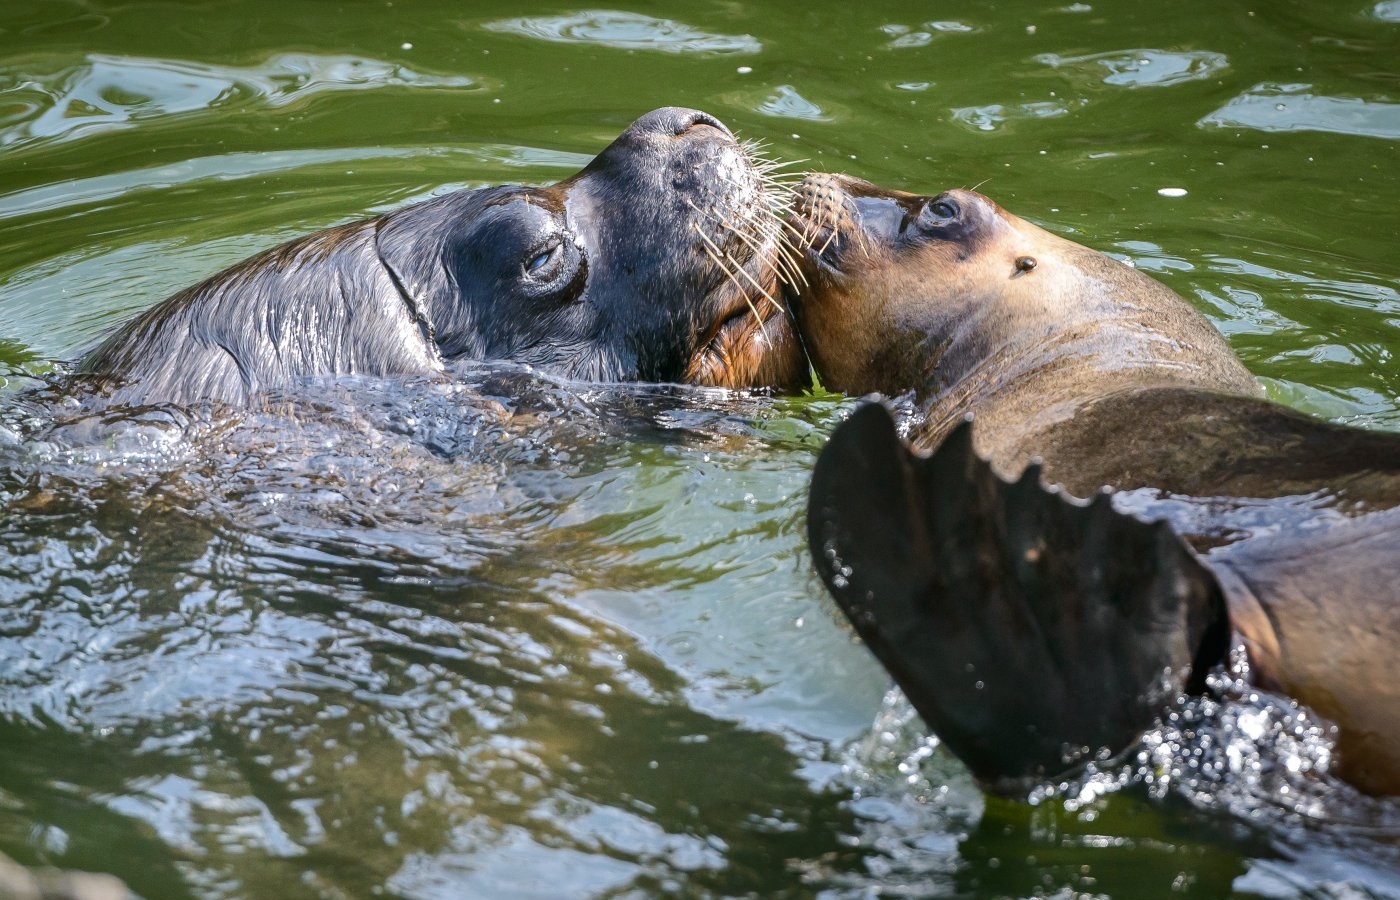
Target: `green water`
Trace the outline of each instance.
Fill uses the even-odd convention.
[[[1319,897],[1400,896],[1395,840],[1367,838],[1365,824],[1400,820],[1400,809],[1325,794],[1295,811],[1246,787],[1128,790],[1083,804],[985,802],[956,763],[930,748],[807,570],[801,527],[806,470],[845,402],[838,398],[609,397],[495,373],[468,372],[458,394],[436,385],[328,387],[333,421],[214,423],[153,414],[98,447],[41,430],[44,411],[15,394],[136,311],[266,245],[458,186],[556,180],[574,171],[639,113],[663,104],[701,107],[780,157],[920,192],[975,185],[1022,217],[1135,262],[1199,304],[1278,399],[1342,421],[1400,428],[1400,3],[1026,2],[988,4],[669,2],[572,10],[557,5],[424,2],[9,2],[0,7],[0,368],[0,788],[0,851],[23,862],[115,871],[143,897]]]

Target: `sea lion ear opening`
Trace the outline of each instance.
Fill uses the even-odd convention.
[[[973,451],[971,423],[961,424],[929,458],[916,457],[901,444],[888,411],[872,403],[837,428],[815,466],[808,515],[809,544],[817,571],[851,623],[935,733],[990,791],[1023,796],[1031,787],[1093,759],[1113,756],[1134,745],[1181,690],[1198,687],[1204,668],[1224,657],[1228,626],[1223,597],[1214,577],[1165,523],[1146,523],[1114,510],[1107,494],[1082,503],[1040,484],[1038,470],[1028,470],[1017,482],[1005,482]]]

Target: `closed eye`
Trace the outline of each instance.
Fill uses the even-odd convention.
[[[526,274],[537,274],[559,255],[562,243],[557,241],[527,261],[525,268]]]

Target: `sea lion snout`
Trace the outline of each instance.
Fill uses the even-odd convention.
[[[806,248],[816,260],[839,272],[837,261],[844,245],[849,243],[849,235],[857,229],[854,203],[844,184],[853,180],[845,176],[822,173],[813,173],[806,176],[795,191],[791,202],[790,223],[801,247]]]
[[[732,140],[734,135],[720,120],[709,114],[699,110],[681,107],[665,107],[651,111],[638,118],[622,133],[626,137],[629,132],[657,134],[671,136],[680,136],[696,128],[705,127],[716,129]]]

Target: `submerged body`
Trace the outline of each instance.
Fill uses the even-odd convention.
[[[808,528],[816,565],[848,615],[924,717],[990,788],[1011,791],[1134,742],[1177,691],[1200,688],[1202,669],[1222,659],[1231,629],[1244,640],[1258,680],[1298,698],[1339,723],[1340,773],[1372,793],[1400,793],[1400,646],[1400,607],[1392,590],[1399,572],[1400,436],[1335,426],[1268,402],[1220,335],[1182,297],[1128,266],[1017,219],[973,191],[918,198],[838,176],[814,176],[800,189],[793,222],[811,241],[795,313],[817,373],[827,385],[851,393],[914,394],[919,416],[910,440],[934,455],[925,461],[904,448],[882,411],[865,412],[837,430],[814,475]],[[1102,496],[1086,508],[1046,484],[1085,498],[1105,487],[1170,499],[1169,528],[1143,525]],[[1270,525],[1245,533],[1232,525],[1232,511],[1253,506]]]
[[[166,300],[129,323],[82,360],[77,368],[125,403],[216,401],[238,404],[300,378],[348,374],[390,375],[439,373],[452,358],[513,360],[565,377],[604,381],[679,381],[728,387],[795,386],[805,383],[807,363],[784,310],[776,299],[782,242],[762,173],[720,121],[694,110],[666,108],[643,115],[577,175],[549,188],[506,186],[454,192],[366,221],[335,227],[266,251]]]

